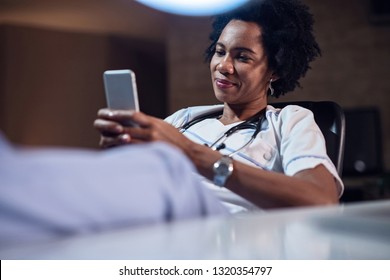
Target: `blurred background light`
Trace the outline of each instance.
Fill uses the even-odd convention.
[[[250,0],[189,0],[191,1],[185,0],[136,0],[145,5],[155,9],[170,13],[189,16],[204,16],[222,13],[233,9],[249,1]]]

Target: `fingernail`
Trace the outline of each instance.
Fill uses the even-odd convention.
[[[114,128],[117,133],[122,133],[123,131],[123,127],[119,125],[116,125]]]
[[[121,141],[126,142],[126,143],[130,141],[130,136],[127,134],[124,134],[120,135],[120,137]]]

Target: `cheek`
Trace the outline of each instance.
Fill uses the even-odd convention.
[[[215,70],[217,65],[218,65],[219,61],[215,56],[216,55],[214,55],[211,60],[209,65],[210,69],[210,71],[214,71]]]
[[[257,72],[257,73],[253,70],[251,71],[246,71],[241,73],[240,78],[246,91],[251,92],[256,92],[263,91],[267,86],[268,85],[265,77],[265,73],[261,72]]]
[[[267,83],[267,71],[265,68],[261,67],[254,70],[246,72],[246,79],[259,86],[265,84],[263,83]]]

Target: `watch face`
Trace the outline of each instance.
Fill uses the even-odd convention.
[[[228,174],[229,170],[229,165],[223,162],[220,162],[216,169],[216,172],[220,174]]]
[[[223,187],[227,179],[231,174],[233,170],[233,166],[232,159],[226,155],[221,158],[221,159],[214,163],[213,169],[214,171],[214,184]]]
[[[214,164],[214,169],[215,173],[223,175],[229,175],[232,171],[233,170],[232,159],[226,156],[224,156],[218,161]]]

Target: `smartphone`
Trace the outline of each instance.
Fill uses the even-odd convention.
[[[139,105],[137,88],[135,74],[132,70],[126,69],[124,70],[108,70],[104,72],[103,76],[105,92],[106,99],[108,108],[112,109],[116,109],[131,110],[139,111]]]

